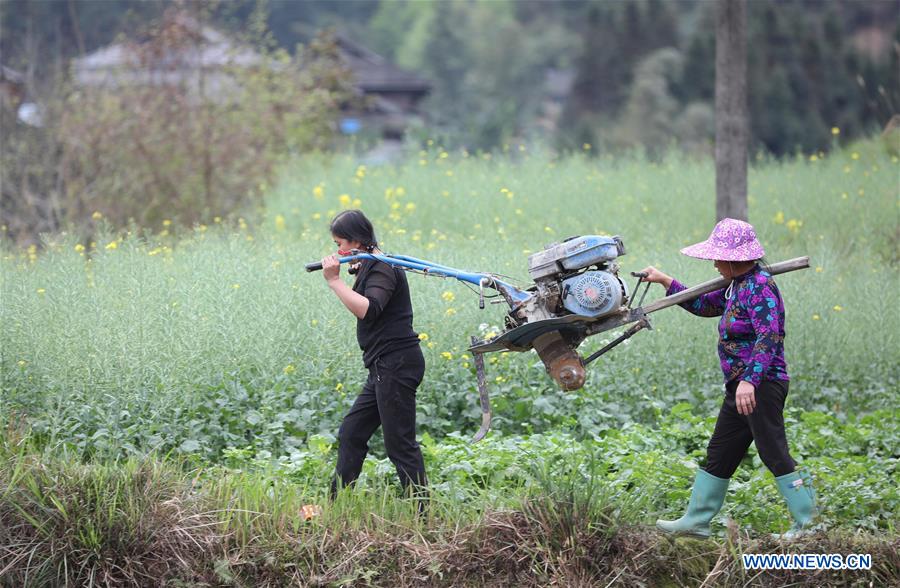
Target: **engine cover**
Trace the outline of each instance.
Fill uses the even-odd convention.
[[[528,270],[530,275],[535,281],[551,278],[594,265],[607,263],[614,260],[625,253],[622,241],[619,237],[607,237],[592,235],[570,238],[562,243],[553,244],[540,251],[529,256],[528,263]]]
[[[627,295],[624,285],[618,277],[610,272],[600,271],[588,271],[563,281],[563,306],[572,313],[585,316],[598,317],[617,310],[622,304],[624,299]]]

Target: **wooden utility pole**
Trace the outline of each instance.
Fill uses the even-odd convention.
[[[725,217],[747,220],[747,179],[748,127],[746,75],[746,0],[717,0],[716,9],[715,105],[716,214],[718,221]]]

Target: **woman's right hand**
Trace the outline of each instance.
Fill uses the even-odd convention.
[[[647,276],[642,279],[643,282],[657,283],[662,285],[667,289],[669,288],[673,280],[673,278],[664,273],[652,266],[649,266],[640,271]]]
[[[334,255],[330,255],[321,260],[323,271],[323,275],[326,281],[330,283],[335,280],[339,279],[340,271],[340,263],[338,257]]]

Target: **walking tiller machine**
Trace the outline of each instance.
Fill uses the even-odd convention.
[[[496,351],[536,351],[550,375],[563,390],[578,390],[585,384],[586,366],[642,329],[651,329],[649,314],[727,286],[726,278],[714,279],[643,306],[650,283],[640,288],[644,274],[631,272],[637,283],[632,294],[620,277],[617,259],[626,253],[621,237],[586,235],[552,244],[528,257],[528,271],[535,284],[523,290],[490,273],[470,272],[403,255],[365,253],[354,250],[351,255],[339,258],[340,263],[374,259],[408,271],[459,280],[478,286],[480,308],[485,308],[485,289],[495,290],[509,306],[503,332],[492,338],[471,337],[469,351],[473,354],[482,413],[482,425],[472,441],[477,442],[487,434],[491,423],[491,409],[484,369],[483,354]],[[632,325],[604,347],[583,359],[576,349],[586,338],[625,325]],[[809,267],[808,257],[800,257],[767,266],[768,272],[775,275]],[[321,262],[306,264],[306,271],[322,270]]]

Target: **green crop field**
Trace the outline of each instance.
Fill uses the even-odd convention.
[[[725,540],[689,543],[683,561],[645,526],[684,507],[722,396],[714,320],[694,317],[676,307],[653,315],[653,326],[592,364],[583,390],[558,391],[534,353],[491,355],[486,363],[494,410],[494,430],[482,444],[467,444],[481,421],[468,336],[500,331],[504,305],[478,310],[478,295],[456,280],[409,275],[416,321],[428,367],[418,394],[419,431],[432,487],[432,509],[424,520],[396,493],[393,470],[376,435],[359,488],[329,507],[326,500],[337,428],[365,378],[353,319],[318,275],[302,267],[334,251],[327,221],[343,208],[361,208],[372,218],[383,249],[470,270],[501,273],[527,285],[526,256],[554,241],[581,234],[620,235],[626,245],[622,274],[654,265],[690,285],[717,276],[711,263],[680,256],[678,248],[706,238],[716,219],[713,163],[670,156],[659,162],[513,151],[492,156],[445,152],[435,147],[397,166],[365,166],[346,156],[292,161],[256,211],[185,230],[175,222],[117,232],[106,226],[85,241],[74,235],[47,235],[41,251],[4,248],[0,269],[0,370],[0,542],[17,546],[0,553],[0,570],[27,569],[37,583],[66,577],[141,584],[143,575],[236,585],[314,585],[489,584],[698,583],[730,553],[785,529],[789,519],[769,473],[751,448],[714,528]],[[808,254],[811,268],[777,277],[787,310],[786,356],[792,378],[786,418],[792,453],[814,476],[821,507],[818,528],[833,548],[871,550],[879,567],[848,581],[898,582],[900,404],[900,306],[897,295],[900,254],[900,162],[871,141],[831,153],[752,163],[749,178],[750,217],[772,262]],[[119,568],[108,554],[133,548],[159,549],[155,567]],[[743,585],[750,579],[731,561],[721,582]],[[587,356],[619,332],[589,338],[579,350]],[[326,506],[320,517],[304,522],[299,506],[310,503]],[[183,569],[174,556],[195,549]],[[844,581],[838,576],[820,576],[820,585]],[[789,576],[755,578],[776,584]],[[502,546],[517,545],[521,559]]]

